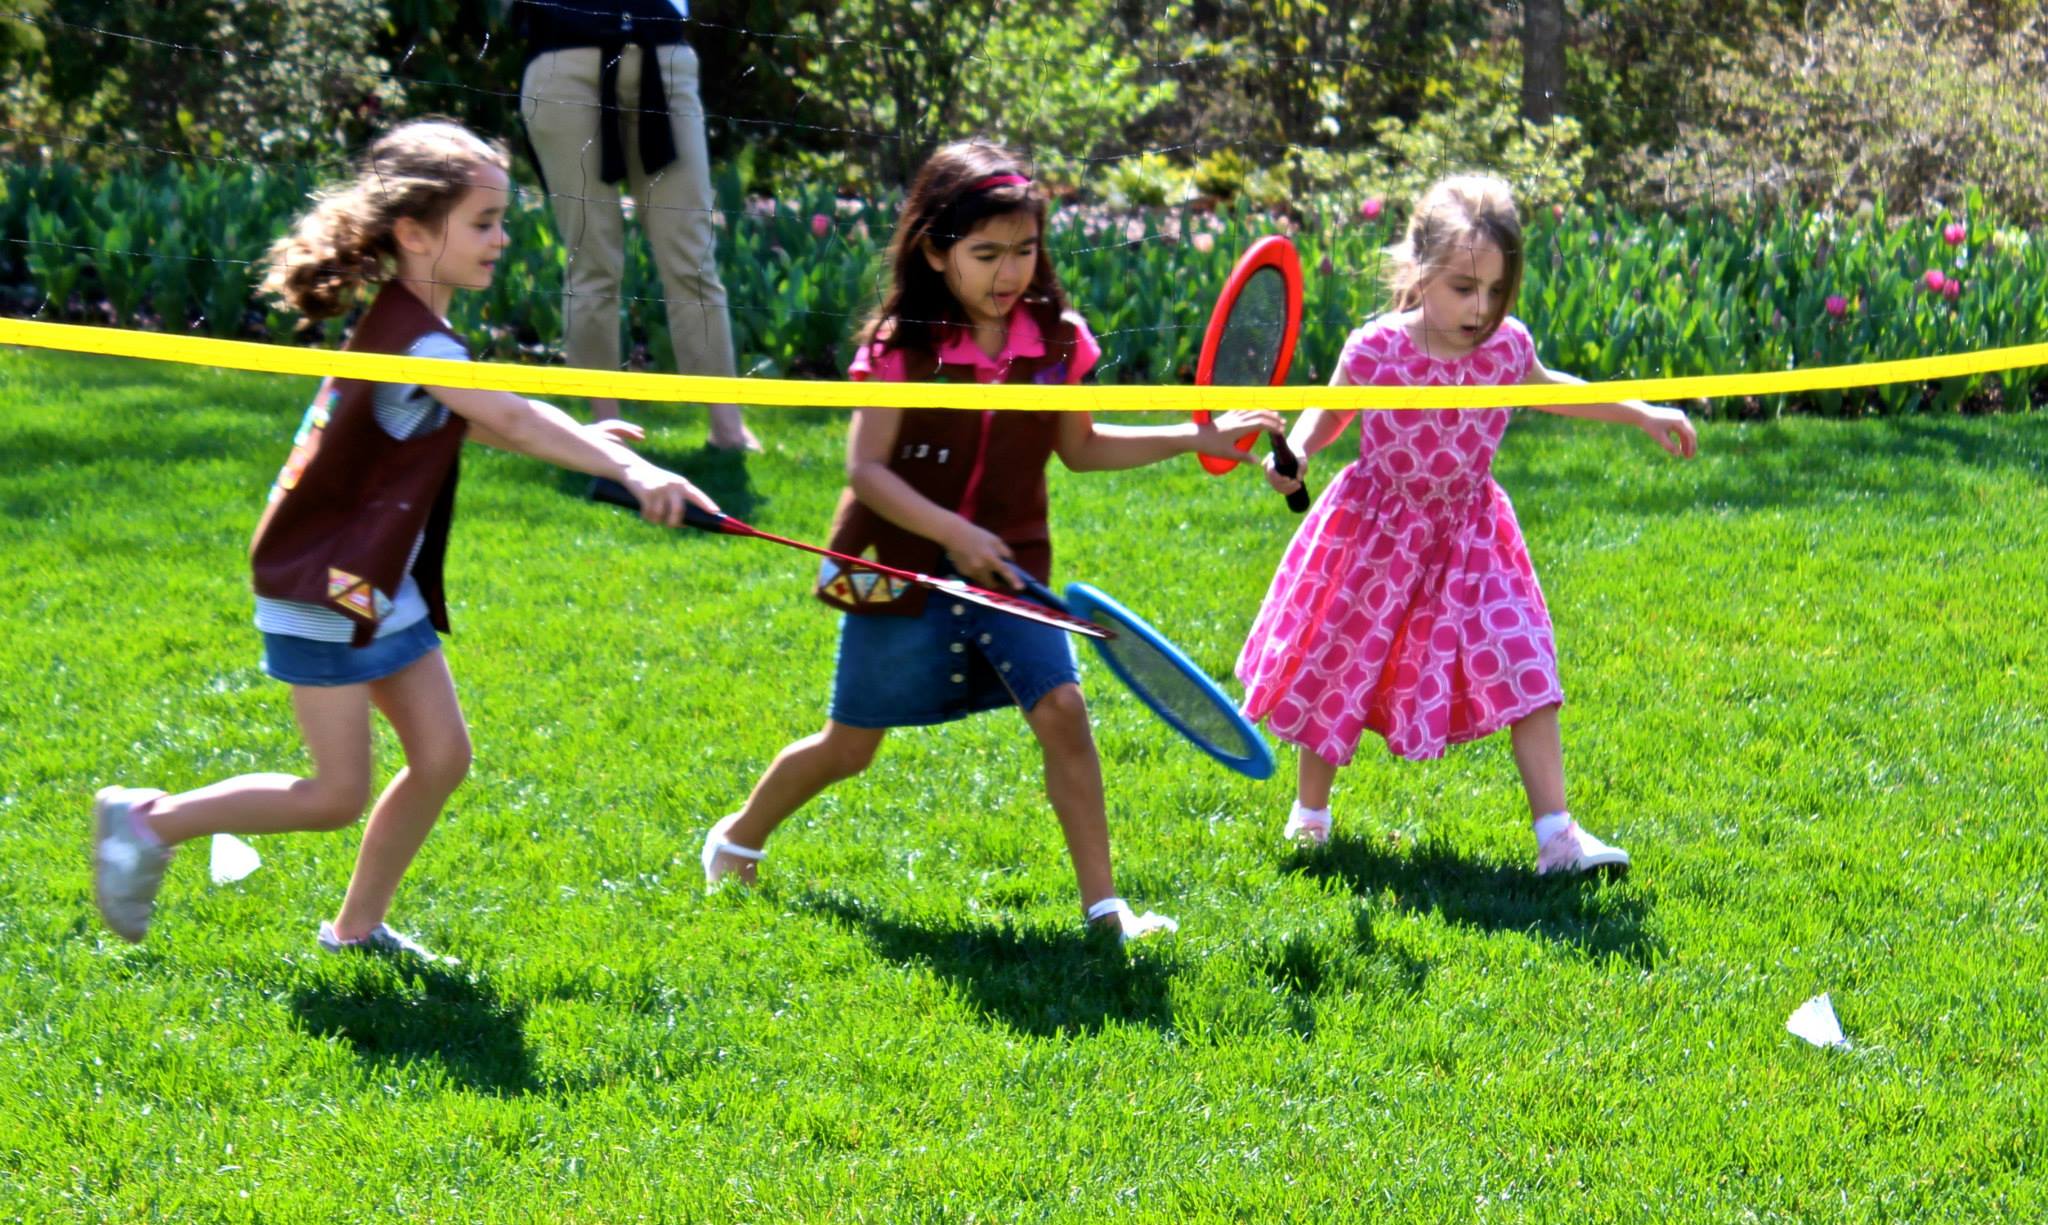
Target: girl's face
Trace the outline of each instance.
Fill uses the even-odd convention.
[[[1505,312],[1507,285],[1505,257],[1497,243],[1476,234],[1453,249],[1448,260],[1429,272],[1422,286],[1421,329],[1427,351],[1440,356],[1461,356],[1476,347],[1485,331]]]
[[[469,188],[449,212],[438,229],[401,217],[396,230],[400,245],[424,280],[436,285],[476,290],[490,287],[496,262],[509,242],[502,222],[509,202],[509,179],[502,169],[486,164],[475,167]]]
[[[941,274],[947,288],[975,325],[1002,324],[1030,284],[1037,264],[1040,238],[1037,216],[1027,212],[1011,212],[986,218],[964,237],[942,252],[927,245],[925,253],[930,266]]]

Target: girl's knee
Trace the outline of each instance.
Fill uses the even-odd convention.
[[[467,735],[463,733],[446,743],[437,745],[416,757],[408,757],[408,768],[421,782],[451,794],[465,779],[473,762],[473,747]]]
[[[306,828],[315,831],[334,831],[349,827],[360,819],[369,803],[370,786],[368,777],[341,779],[323,776],[308,780],[303,817]]]
[[[1086,700],[1078,684],[1067,683],[1058,686],[1041,697],[1030,710],[1032,721],[1058,725],[1086,727],[1088,716]]]
[[[883,737],[869,729],[860,729],[835,724],[828,727],[819,746],[824,751],[826,764],[836,781],[849,779],[865,771],[872,763]]]

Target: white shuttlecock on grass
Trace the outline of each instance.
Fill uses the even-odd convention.
[[[245,842],[229,834],[216,834],[211,839],[210,872],[212,882],[217,885],[232,883],[247,877],[261,866],[261,860],[255,849]]]
[[[1828,994],[1825,992],[1806,1001],[1790,1015],[1786,1024],[1788,1031],[1816,1046],[1848,1049],[1850,1044],[1843,1033]]]

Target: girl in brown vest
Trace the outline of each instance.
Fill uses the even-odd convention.
[[[341,829],[359,819],[372,791],[370,707],[381,710],[401,741],[407,762],[375,801],[342,908],[319,928],[318,943],[330,951],[355,948],[436,958],[384,923],[396,886],[471,761],[468,733],[436,631],[448,632],[440,567],[453,509],[459,449],[466,438],[619,481],[634,491],[650,521],[676,525],[685,501],[716,509],[689,481],[641,460],[620,442],[639,437],[634,427],[582,428],[555,408],[508,393],[329,379],[316,392],[254,536],[252,563],[266,673],[292,685],[292,705],[314,767],[310,777],[252,773],[172,796],[155,789],[105,787],[94,803],[95,897],[107,924],[127,941],[142,940],[172,847],[200,836]],[[470,355],[444,318],[455,289],[486,289],[504,247],[509,162],[504,150],[449,122],[420,122],[399,127],[370,146],[356,181],[327,193],[271,251],[270,290],[311,320],[339,315],[369,286],[376,290],[345,349],[463,361]]]
[[[1076,871],[1085,919],[1129,938],[1175,929],[1171,918],[1132,912],[1113,888],[1101,772],[1069,642],[1060,631],[913,588],[894,587],[870,573],[826,570],[819,595],[844,611],[831,713],[823,731],[786,746],[761,778],[742,809],[712,826],[701,853],[708,886],[733,873],[750,882],[766,840],[781,822],[826,787],[864,771],[890,727],[937,724],[995,707],[1017,706],[1043,749],[1046,786]],[[848,482],[831,537],[833,549],[924,572],[955,572],[982,586],[1014,586],[1011,564],[1045,581],[1051,570],[1044,467],[1054,453],[1072,470],[1128,469],[1192,451],[1234,457],[1233,440],[1276,423],[1276,413],[1223,413],[1212,426],[1097,426],[1086,413],[863,409],[854,414],[848,446]],[[942,148],[921,168],[891,243],[892,285],[865,331],[848,375],[856,380],[1075,383],[1085,376],[1101,353],[1086,324],[1067,307],[1042,241],[1047,198],[1016,154],[971,141]]]

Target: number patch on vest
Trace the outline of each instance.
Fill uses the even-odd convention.
[[[902,445],[899,454],[901,460],[920,460],[929,458],[939,464],[947,464],[950,458],[950,448],[946,447],[933,448],[930,444],[913,444],[907,443]]]

